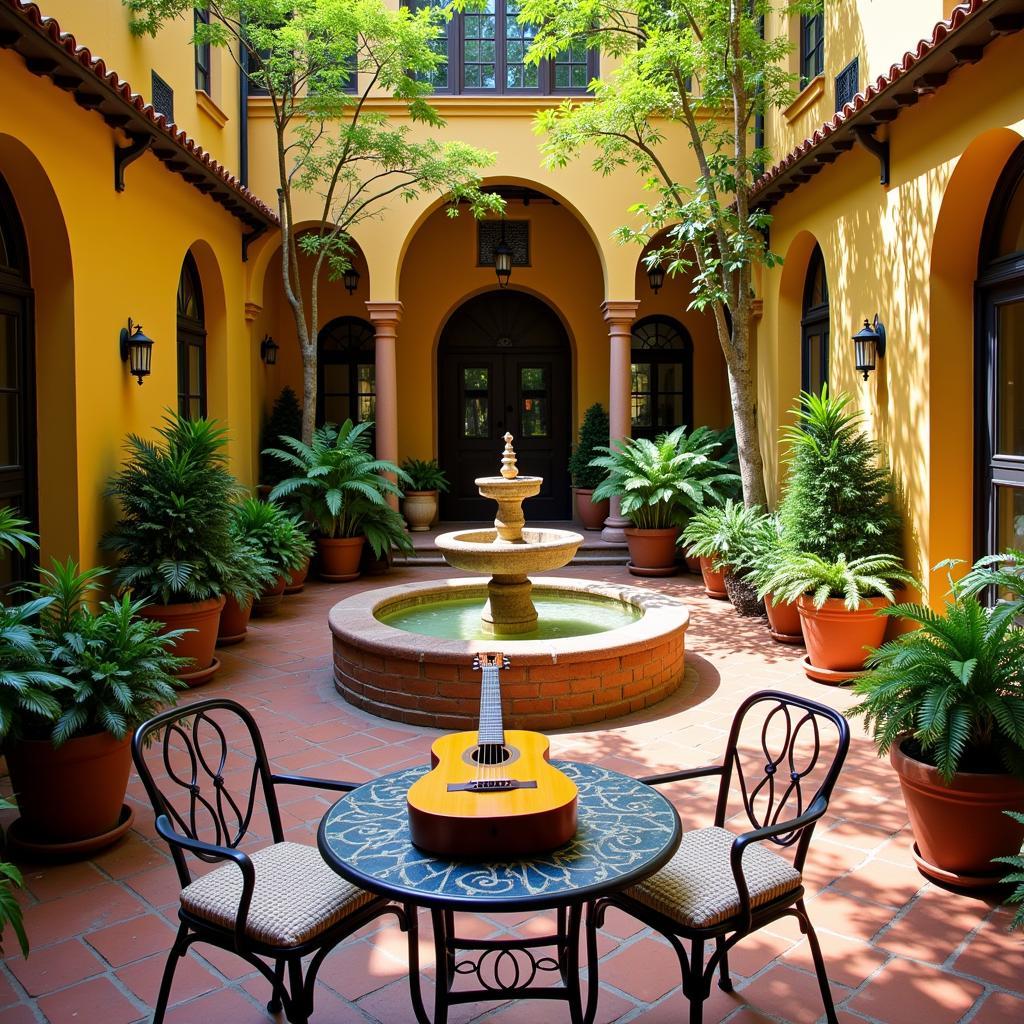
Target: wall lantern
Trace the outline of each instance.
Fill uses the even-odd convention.
[[[135,323],[129,318],[127,328],[122,328],[120,332],[120,353],[122,361],[128,362],[130,373],[136,376],[138,385],[142,385],[144,377],[150,375],[153,340],[143,333],[141,325]]]
[[[863,327],[852,339],[855,346],[855,360],[857,372],[863,373],[863,379],[867,381],[870,373],[876,369],[876,357],[884,357],[886,346],[886,334],[884,326],[876,313],[872,324],[865,318]]]
[[[502,218],[502,234],[499,242],[494,249],[494,266],[500,289],[508,286],[512,271],[513,251],[507,243],[505,235],[505,225],[504,218]]]
[[[657,294],[664,282],[665,272],[660,262],[649,267],[647,273],[650,286],[653,293]]]
[[[351,265],[344,273],[343,278],[344,285],[349,295],[353,295],[359,285],[360,275],[358,271]]]
[[[269,334],[265,336],[260,345],[260,356],[265,365],[272,366],[276,364],[279,346]]]

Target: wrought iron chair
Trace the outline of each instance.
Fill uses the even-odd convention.
[[[849,727],[843,715],[815,701],[775,691],[760,691],[746,699],[735,714],[722,764],[646,777],[642,781],[654,785],[720,775],[714,826],[685,833],[672,861],[652,877],[622,893],[596,902],[589,908],[587,934],[589,963],[597,962],[596,932],[608,907],[613,904],[661,933],[675,950],[681,967],[682,991],[690,1003],[690,1024],[700,1024],[715,972],[724,991],[732,991],[727,952],[746,935],[782,917],[795,916],[809,943],[828,1023],[837,1021],[820,946],[806,910],[801,874],[815,824],[823,815],[849,747]],[[738,742],[747,715],[753,710],[765,711],[760,740],[764,763],[756,782],[745,773]],[[738,778],[743,817],[754,827],[739,834],[726,829],[733,772]],[[822,727],[835,735],[830,761],[822,749]],[[792,861],[767,848],[767,843],[793,850]],[[716,947],[705,965],[705,945],[713,941]],[[816,786],[809,800],[804,791],[805,781]],[[591,999],[596,993],[596,970],[591,977]]]
[[[307,1024],[312,1010],[315,979],[324,958],[344,938],[381,914],[395,913],[405,931],[410,926],[403,909],[344,881],[325,864],[316,846],[285,841],[276,794],[277,785],[295,785],[347,792],[355,784],[272,772],[258,727],[252,715],[236,701],[216,697],[169,710],[141,725],[133,735],[132,755],[153,806],[158,834],[168,842],[182,886],[179,911],[180,926],[165,967],[153,1020],[157,1024],[163,1020],[177,963],[194,942],[205,942],[235,953],[260,971],[273,986],[268,1011],[284,1013],[290,1024]],[[237,848],[251,831],[260,790],[273,842],[249,854]],[[154,739],[160,741],[159,757],[166,775],[155,776],[144,752]],[[188,853],[207,863],[229,862],[195,878],[189,869]],[[228,790],[227,772],[244,776],[242,800],[236,800]],[[303,976],[302,957],[313,955]]]

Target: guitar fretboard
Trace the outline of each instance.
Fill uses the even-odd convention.
[[[499,665],[486,663],[482,667],[481,695],[478,740],[480,746],[494,745],[503,746],[504,741],[499,674]]]

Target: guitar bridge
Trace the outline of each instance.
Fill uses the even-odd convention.
[[[471,791],[482,792],[504,791],[519,789],[537,789],[537,782],[503,778],[501,779],[483,779],[460,783],[448,783],[447,792]]]

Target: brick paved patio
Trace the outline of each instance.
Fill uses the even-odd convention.
[[[993,1024],[1024,1020],[1024,938],[1006,933],[1010,914],[990,900],[955,895],[926,882],[913,868],[906,818],[896,779],[855,725],[851,754],[827,817],[816,834],[805,874],[809,911],[820,932],[842,1024],[865,1020],[896,1024]],[[147,1020],[174,929],[178,884],[164,845],[153,838],[152,815],[135,778],[128,794],[138,814],[129,837],[91,861],[55,867],[26,865],[25,920],[34,948],[28,961],[10,955],[0,969],[0,1023],[119,1024]],[[358,780],[425,759],[433,733],[376,720],[342,703],[331,685],[327,609],[356,585],[312,585],[301,595],[287,599],[277,617],[254,622],[247,643],[220,652],[225,666],[214,682],[194,696],[231,695],[255,710],[276,768]],[[774,645],[760,625],[739,619],[728,605],[706,600],[693,577],[642,583],[681,595],[691,603],[687,680],[681,690],[656,708],[600,726],[553,736],[554,756],[594,760],[632,775],[703,763],[719,757],[734,709],[745,694],[766,686],[780,687],[846,708],[848,693],[807,682],[797,663],[803,651]],[[707,1024],[777,1021],[810,1024],[820,1018],[820,1002],[806,947],[792,924],[751,936],[729,955],[737,990],[731,996],[715,990],[704,1011]],[[319,975],[315,1022],[405,1024],[413,1020],[405,982],[404,937],[388,922],[344,944],[329,957]],[[677,963],[668,947],[623,916],[610,915],[600,941],[602,995],[597,1022],[664,1024],[685,1020]],[[237,958],[207,949],[208,957],[192,953],[177,972],[168,1021],[174,1024],[250,1024],[269,1021],[266,982]],[[453,1014],[453,1024],[479,1019],[507,1024],[557,1024],[568,1019],[563,1006],[468,1006]],[[311,840],[329,798],[283,789],[285,827],[290,837]],[[703,794],[677,786],[671,791],[686,827],[706,823],[714,809]],[[459,923],[482,934],[543,930],[544,922],[520,915]],[[574,574],[636,585],[623,569],[586,567]],[[445,577],[441,569],[397,570],[383,584]],[[424,940],[421,953],[430,973],[431,944]]]

